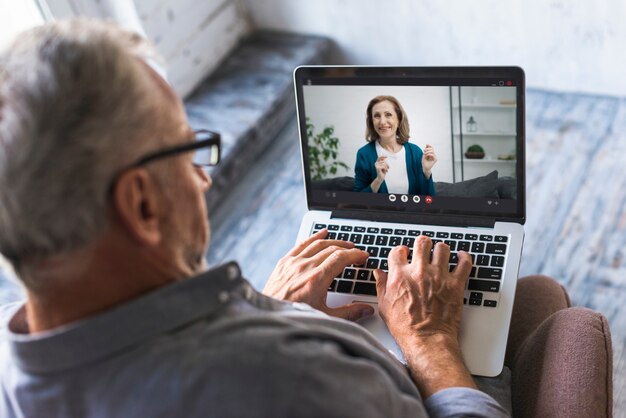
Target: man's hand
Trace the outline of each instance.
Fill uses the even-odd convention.
[[[279,261],[263,290],[264,294],[276,298],[296,302],[303,302],[308,304],[312,307],[333,316],[350,320],[356,320],[373,314],[374,310],[370,305],[359,303],[350,304],[335,308],[329,308],[326,304],[327,291],[332,281],[347,266],[354,264],[358,265],[363,264],[368,257],[368,253],[355,248],[353,243],[339,240],[325,240],[328,231],[324,229],[310,237],[295,247]]]
[[[458,252],[459,263],[452,273],[448,271],[450,250],[448,246],[439,242],[434,249],[431,263],[430,258],[432,242],[428,237],[422,236],[416,239],[411,263],[408,262],[408,248],[403,246],[394,248],[389,255],[389,274],[377,269],[374,273],[377,281],[377,290],[380,313],[403,352],[410,368],[412,376],[424,398],[447,387],[457,386],[476,387],[462,360],[458,339],[463,306],[464,287],[472,265],[470,254]]]

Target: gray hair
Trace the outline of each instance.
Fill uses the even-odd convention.
[[[146,148],[141,139],[155,130],[153,125],[159,106],[148,95],[153,87],[139,58],[155,59],[156,54],[150,45],[138,35],[123,30],[112,24],[84,19],[74,19],[44,25],[23,33],[0,57],[0,252],[19,270],[22,262],[64,253],[84,246],[104,230],[107,224],[108,187],[118,170],[138,157]]]

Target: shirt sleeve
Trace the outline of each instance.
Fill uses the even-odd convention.
[[[355,168],[355,174],[354,191],[363,192],[373,192],[370,185],[373,180],[371,173],[371,165],[368,160],[366,154],[362,148],[357,153]]]
[[[501,405],[488,395],[478,390],[469,388],[454,387],[445,389],[438,392],[429,397],[424,403],[430,417],[463,417],[467,416],[476,417],[496,418],[503,417],[511,417],[508,413]]]

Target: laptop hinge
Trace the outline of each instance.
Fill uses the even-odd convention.
[[[471,227],[494,228],[496,220],[492,218],[446,215],[438,214],[434,215],[419,213],[393,213],[387,212],[365,211],[337,210],[331,212],[331,218],[340,219],[353,219],[380,222],[434,225],[464,227]]]

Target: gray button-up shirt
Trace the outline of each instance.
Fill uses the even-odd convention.
[[[258,293],[241,277],[239,266],[230,262],[194,278],[169,285],[117,306],[103,313],[41,333],[28,334],[22,305],[12,310],[0,348],[0,417],[347,417],[502,416],[507,414],[494,399],[480,391],[464,388],[452,388],[440,391],[423,402],[406,369],[365,330],[357,324],[329,317],[305,305],[277,301]]]

